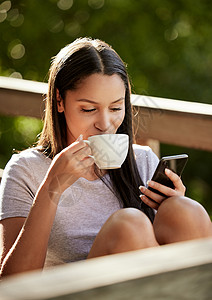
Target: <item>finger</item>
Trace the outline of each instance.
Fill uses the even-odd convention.
[[[139,188],[141,192],[149,198],[160,204],[164,199],[164,196],[162,196],[150,190],[143,186],[140,186]]]
[[[160,205],[155,202],[151,200],[147,197],[144,195],[140,195],[140,198],[142,201],[143,202],[150,207],[154,209],[158,210],[159,206]]]
[[[76,141],[80,141],[83,140],[83,135],[81,133],[80,135],[77,139]]]
[[[91,156],[92,152],[91,153],[91,148],[86,146],[87,147],[82,148],[74,153],[72,153],[72,157],[77,160],[80,161],[81,161],[90,156]]]
[[[65,154],[70,155],[77,153],[80,150],[86,148],[91,150],[89,146],[82,140],[83,141],[76,141],[67,147],[62,150],[61,153],[61,154]]]
[[[179,191],[185,192],[185,188],[186,189],[182,182],[181,178],[175,173],[171,171],[172,170],[166,168],[165,171],[165,173],[173,183],[176,189],[177,190],[181,190]]]
[[[94,159],[91,155],[90,157],[86,157],[84,160],[78,161],[78,162],[77,166],[81,168],[79,169],[85,169],[93,165],[94,163]]]
[[[170,188],[164,185],[160,184],[157,182],[153,181],[149,181],[148,184],[148,186],[160,192],[167,197],[175,196],[176,194],[176,190],[172,188]],[[148,192],[147,196],[151,197],[152,199],[152,197]],[[157,199],[153,199],[156,200],[158,203]],[[147,189],[148,191],[150,190],[148,189]]]
[[[74,173],[79,174],[77,175],[81,174],[80,176],[82,176],[82,173],[87,172],[87,169],[91,167],[94,163],[94,159],[91,157],[87,157],[87,158],[81,161],[76,161],[75,159],[75,161],[71,166],[72,169]]]

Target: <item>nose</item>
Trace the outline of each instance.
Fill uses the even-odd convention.
[[[95,125],[94,123],[95,128],[96,128],[102,132],[108,133],[111,132],[114,126],[113,127],[113,123],[108,113],[106,112],[102,112],[104,113],[99,114],[96,120],[95,121]]]

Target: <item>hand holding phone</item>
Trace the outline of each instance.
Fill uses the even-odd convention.
[[[177,155],[162,157],[158,164],[158,165],[153,176],[151,180],[155,181],[161,184],[174,189],[175,187],[173,183],[168,177],[165,173],[165,169],[167,168],[171,170],[176,173],[179,177],[181,176],[188,159],[188,155],[186,154],[180,154],[182,155]],[[166,197],[167,196],[157,190],[150,187],[148,187],[149,190],[154,192],[162,196]]]

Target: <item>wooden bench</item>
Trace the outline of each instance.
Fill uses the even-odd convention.
[[[212,238],[179,243],[131,252],[102,257],[51,268],[43,272],[37,271],[27,273],[6,278],[0,283],[0,298],[1,300],[62,299],[80,299],[84,300],[95,299],[107,300],[116,299],[124,300],[135,299],[159,299],[178,300],[182,299],[201,300],[208,300],[212,299]]]

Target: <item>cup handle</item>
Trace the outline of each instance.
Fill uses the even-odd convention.
[[[90,146],[91,142],[90,144],[90,141],[87,140],[83,140],[84,142]],[[94,156],[92,155],[88,155],[88,157],[90,157],[94,159]]]
[[[83,140],[83,142],[84,142],[90,146],[90,141],[86,140]]]

